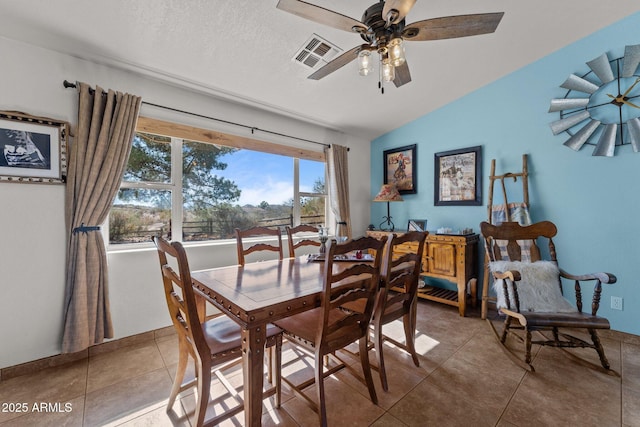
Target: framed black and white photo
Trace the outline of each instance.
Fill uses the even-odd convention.
[[[384,151],[383,155],[384,163],[384,184],[394,184],[400,194],[415,194],[417,191],[417,171],[416,144],[408,146],[401,147]]]
[[[427,227],[427,220],[425,219],[409,219],[408,222],[407,231],[426,231]]]
[[[64,122],[12,112],[0,112],[0,182],[35,183],[64,183],[66,179],[67,155],[67,148],[66,139],[68,135],[68,124]]]
[[[434,202],[435,206],[458,205],[466,206],[482,205],[482,168],[481,146],[435,153],[434,178]]]

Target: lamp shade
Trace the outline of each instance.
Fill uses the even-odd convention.
[[[391,184],[383,184],[379,192],[372,201],[377,202],[392,202],[403,201],[402,197],[395,186]]]

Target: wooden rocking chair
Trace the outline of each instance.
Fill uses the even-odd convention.
[[[505,222],[497,226],[484,221],[480,224],[491,272],[498,297],[498,309],[506,317],[502,331],[498,332],[492,322],[488,320],[502,348],[511,359],[520,366],[533,372],[531,349],[532,344],[551,346],[562,348],[593,348],[597,352],[602,366],[607,373],[613,374],[597,333],[597,329],[610,329],[609,320],[597,315],[601,297],[602,283],[614,284],[617,277],[608,273],[597,273],[581,275],[571,275],[558,267],[553,239],[557,232],[556,226],[547,220],[526,226],[522,226],[516,222]],[[582,281],[595,281],[594,289],[590,312],[582,312]],[[562,297],[561,277],[575,282],[575,307]],[[507,347],[507,336],[514,336],[525,344],[524,361]],[[591,343],[567,333],[563,329],[586,329],[591,337]],[[530,260],[522,261],[522,241],[529,241]],[[549,254],[548,262],[542,259],[539,245],[546,241]],[[600,368],[570,352],[566,353],[592,367]],[[532,332],[537,332],[541,339],[532,341]]]

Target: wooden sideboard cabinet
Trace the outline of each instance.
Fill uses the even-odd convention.
[[[421,276],[431,277],[446,280],[456,284],[457,291],[450,290],[430,285],[418,290],[418,297],[458,307],[460,316],[464,316],[468,298],[473,308],[477,304],[477,293],[478,253],[478,244],[479,238],[478,234],[462,235],[442,235],[430,233],[427,237],[424,251]],[[386,238],[390,232],[382,231],[367,231],[367,235],[378,238]],[[396,252],[402,252],[405,247],[407,251],[416,251],[410,244],[397,246]]]

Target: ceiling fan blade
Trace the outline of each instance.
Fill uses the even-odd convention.
[[[403,20],[411,9],[415,4],[416,0],[386,0],[383,8],[382,17],[385,21],[391,12],[396,10],[397,14],[395,12],[393,18],[390,22],[390,24],[396,24]]]
[[[474,14],[435,18],[416,22],[407,25],[402,34],[404,39],[412,41],[420,41],[435,40],[464,37],[490,33],[495,31],[505,12],[498,13]]]
[[[405,84],[411,82],[411,77],[408,65],[406,59],[403,64],[395,67],[395,77],[393,81],[396,87],[400,87]]]
[[[366,27],[360,21],[327,9],[299,0],[279,0],[276,7],[281,10],[285,11],[306,19],[341,30],[349,32],[357,32],[366,31]]]
[[[342,67],[351,62],[357,58],[360,51],[364,48],[369,47],[366,45],[359,45],[346,52],[332,60],[309,76],[308,75],[308,79],[318,80],[325,77],[330,74]]]

